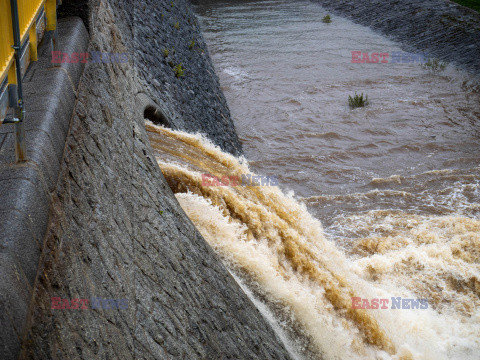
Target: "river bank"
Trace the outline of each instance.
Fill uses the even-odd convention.
[[[473,10],[448,0],[430,0],[426,1],[404,0],[389,2],[378,0],[373,0],[360,2],[353,0],[312,0],[335,13],[344,16],[355,22],[379,31],[389,37],[402,43],[407,51],[427,52],[433,56],[460,66],[460,67],[472,72],[477,76],[480,72],[480,60],[478,56],[480,52],[480,14]]]

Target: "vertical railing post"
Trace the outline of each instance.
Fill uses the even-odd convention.
[[[46,30],[48,31],[52,31],[56,30],[57,24],[57,16],[56,11],[57,1],[55,0],[46,0],[45,5],[45,9],[47,20]]]
[[[57,2],[56,0],[46,0],[45,4],[45,8],[46,16],[47,20],[46,31],[50,32],[51,35],[52,51],[58,51],[57,34],[57,16],[56,12]],[[54,66],[59,66],[59,64],[55,64]]]
[[[27,161],[25,137],[24,118],[25,112],[23,100],[23,95],[20,52],[21,50],[21,45],[19,21],[18,7],[17,0],[10,0],[11,8],[12,22],[14,43],[13,47],[15,51],[15,61],[17,89],[17,103],[15,109],[15,137],[16,159],[17,162]]]
[[[37,33],[36,20],[35,20],[29,31],[29,39],[30,45],[29,43],[30,56],[30,60],[33,61],[37,61],[38,59],[38,54],[37,45],[38,47],[37,40]]]

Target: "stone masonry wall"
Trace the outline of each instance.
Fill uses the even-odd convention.
[[[189,120],[209,122],[202,127],[216,129],[208,134],[226,148],[237,152],[240,148],[227,142],[232,138],[214,134],[230,122],[226,108],[218,105],[206,110],[205,100],[195,100],[221,93],[215,78],[209,83],[204,76],[212,69],[193,71],[198,66],[197,55],[183,59],[187,74],[184,79],[172,78],[169,67],[153,68],[163,57],[152,58],[137,66],[133,60],[128,64],[87,64],[79,86],[77,103],[70,129],[58,184],[53,194],[49,225],[30,309],[30,329],[23,342],[21,359],[289,359],[288,354],[270,327],[239,287],[181,209],[156,164],[143,123],[135,104],[135,95],[144,92],[183,122],[185,129],[197,129]],[[133,19],[136,1],[96,0],[90,2],[90,51],[123,52],[132,50],[136,32],[155,34],[155,25]],[[128,299],[128,309],[51,310],[51,297]],[[156,1],[158,8],[170,7],[185,14],[192,14],[185,1]],[[194,93],[193,98],[182,103],[181,97],[201,87],[204,92]],[[187,32],[201,39],[196,26],[192,25]],[[214,128],[222,115],[229,120]],[[181,41],[157,38],[160,48],[164,41]],[[145,6],[154,6],[154,1],[146,1]],[[198,57],[207,57],[206,53],[198,52]],[[178,18],[184,24],[189,18]]]
[[[223,149],[238,156],[242,151],[226,101],[222,92],[197,20],[187,0],[163,1],[147,0],[135,7],[134,46],[136,62],[146,94],[157,101],[159,107],[169,120],[172,128],[194,132],[202,132]],[[174,68],[181,64],[185,74],[181,78],[176,77]]]
[[[329,10],[349,18],[358,23],[373,28],[394,39],[403,43],[407,51],[427,52],[432,56],[450,62],[470,71],[478,76],[480,72],[480,14],[472,9],[460,5],[450,0],[429,0],[425,1],[411,0],[397,0],[393,1],[375,0],[360,1],[352,0],[312,0]]]

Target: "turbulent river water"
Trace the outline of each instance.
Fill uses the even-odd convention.
[[[320,21],[328,13],[319,6],[306,1],[230,1],[209,3],[195,7],[245,151],[245,159],[238,159],[222,152],[200,136],[170,130],[147,123],[147,129],[160,166],[185,211],[228,266],[269,309],[286,332],[290,348],[301,359],[480,359],[480,339],[480,96],[464,85],[468,75],[450,66],[441,74],[432,74],[417,63],[352,64],[352,51],[393,53],[401,50],[401,46],[366,28],[334,15],[329,25]],[[239,176],[252,173],[278,177],[280,186],[208,186],[202,182],[202,174]],[[351,300],[358,297],[365,299],[389,299],[388,309],[357,309]],[[392,309],[394,299],[424,299],[428,309]],[[368,94],[370,105],[351,111],[346,99],[355,92]]]

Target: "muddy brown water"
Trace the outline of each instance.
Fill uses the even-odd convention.
[[[480,96],[464,85],[471,76],[451,66],[439,74],[433,74],[416,63],[352,63],[352,51],[372,52],[403,52],[400,45],[369,29],[337,16],[328,25],[320,20],[328,13],[316,4],[305,1],[233,1],[208,3],[195,7],[250,167],[199,139],[149,125],[148,129],[162,169],[183,207],[207,240],[233,270],[247,275],[247,283],[291,316],[280,317],[286,327],[300,329],[309,344],[294,338],[291,342],[303,357],[331,359],[476,359],[480,350],[480,146]],[[200,173],[238,175],[247,171],[279,177],[280,188],[202,187]],[[396,297],[428,300],[428,309],[351,311],[351,295],[371,299]],[[368,94],[370,105],[351,110],[346,99],[354,92]]]

